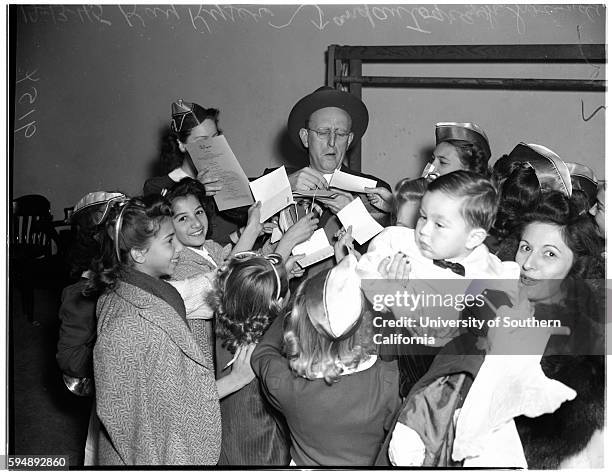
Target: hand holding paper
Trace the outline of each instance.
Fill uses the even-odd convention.
[[[185,144],[188,152],[198,172],[198,177],[204,172],[203,176],[208,177],[209,183],[215,182],[214,189],[214,199],[220,211],[253,204],[253,200],[250,192],[248,179],[226,140],[225,136],[221,135],[212,138],[202,139],[190,144]],[[207,194],[211,191],[207,189]]]
[[[354,239],[361,245],[385,229],[377,222],[376,222],[368,212],[360,198],[358,197],[337,213],[338,218],[346,229],[352,225],[352,234]]]
[[[284,166],[283,166],[249,183],[252,193],[256,200],[261,201],[262,205],[260,218],[262,223],[275,214],[289,205],[294,203],[290,184]]]
[[[298,260],[298,264],[304,268],[334,255],[334,248],[330,245],[326,235],[324,229],[320,228],[314,232],[310,239],[294,247],[292,251],[292,255],[299,255],[303,254],[306,256]]]
[[[375,180],[362,177],[346,173],[338,169],[334,171],[329,180],[329,186],[351,192],[365,193],[365,188],[375,188],[377,183]],[[326,180],[327,176],[325,176]]]

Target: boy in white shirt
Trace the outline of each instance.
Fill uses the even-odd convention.
[[[476,173],[465,171],[455,171],[440,177],[430,183],[422,200],[415,230],[399,226],[388,227],[371,241],[368,251],[360,260],[358,269],[363,278],[381,277],[377,270],[381,260],[398,252],[402,252],[406,254],[411,263],[410,279],[455,279],[463,277],[471,279],[503,278],[510,279],[519,277],[519,266],[513,262],[501,262],[495,255],[491,254],[483,243],[495,219],[498,201],[496,189],[488,179]]]
[[[455,171],[440,177],[430,183],[420,205],[419,216],[415,230],[399,226],[388,227],[371,241],[367,253],[361,257],[357,269],[362,279],[381,279],[380,267],[382,260],[399,252],[405,253],[410,263],[410,282],[403,288],[413,295],[436,296],[440,297],[476,295],[484,289],[498,289],[518,282],[520,270],[516,262],[503,262],[489,251],[483,243],[495,219],[498,201],[496,187],[486,178],[470,171]],[[455,319],[459,318],[461,309],[445,304],[431,305],[436,299],[423,300],[407,309],[391,308],[397,319],[409,311],[415,317],[426,314]],[[441,347],[462,332],[462,327],[431,328],[414,325],[405,331],[414,336],[426,336],[435,338],[435,344],[430,341],[429,346]],[[389,294],[389,287],[396,283],[384,283]]]

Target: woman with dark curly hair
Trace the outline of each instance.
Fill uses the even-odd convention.
[[[604,422],[604,321],[605,309],[601,294],[604,275],[603,245],[597,234],[596,225],[588,214],[583,214],[581,202],[560,192],[543,192],[541,201],[532,212],[523,216],[517,228],[504,244],[505,252],[515,252],[515,260],[521,267],[521,285],[526,292],[529,300],[535,307],[535,318],[540,319],[555,318],[572,331],[569,336],[551,336],[541,362],[542,369],[547,377],[560,381],[577,392],[576,398],[563,404],[556,412],[535,418],[519,417],[515,419],[529,468],[550,469],[569,467],[596,467],[602,463],[602,450],[601,433]]]
[[[221,268],[217,279],[216,312],[216,335],[217,379],[223,378],[229,371],[233,356],[239,347],[258,343],[264,333],[275,319],[282,319],[281,315],[289,287],[288,276],[281,256],[274,254],[263,256],[252,253],[238,253]],[[221,399],[222,433],[222,445],[219,465],[260,465],[287,466],[289,462],[289,451],[288,432],[283,416],[268,403],[261,393],[258,380],[254,380],[239,391]]]
[[[494,253],[502,240],[506,239],[526,214],[534,211],[540,202],[543,191],[557,190],[568,197],[572,195],[573,190],[570,172],[567,166],[555,152],[542,145],[519,143],[509,155],[505,155],[495,162],[491,172],[492,179],[498,185],[500,200],[497,217],[486,244]]]

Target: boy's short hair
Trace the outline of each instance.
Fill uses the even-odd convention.
[[[497,190],[491,181],[482,175],[472,172],[463,170],[459,170],[441,176],[428,184],[427,192],[439,191],[446,194],[463,200],[463,205],[461,209],[461,213],[463,218],[470,227],[475,228],[483,228],[487,233],[493,225],[497,214],[498,204],[498,195]]]
[[[428,183],[426,178],[420,177],[422,178],[410,179],[406,178],[401,180],[396,184],[394,193],[391,213],[392,223],[396,223],[400,208],[407,202],[420,202],[422,198],[427,190],[427,185]]]

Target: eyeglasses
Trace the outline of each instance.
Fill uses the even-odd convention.
[[[347,140],[351,132],[349,131],[340,130],[322,129],[323,130],[318,129],[314,129],[308,128],[309,131],[314,132],[319,139],[322,140],[328,141],[332,135],[338,140],[341,141]]]

